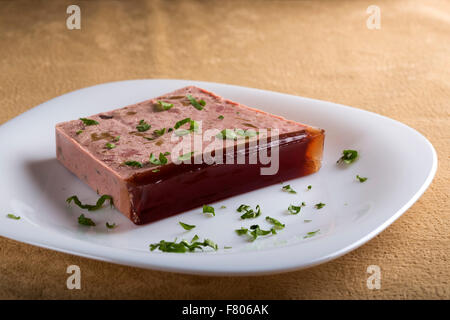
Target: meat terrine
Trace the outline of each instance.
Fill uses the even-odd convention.
[[[69,170],[100,194],[107,194],[113,197],[115,207],[136,224],[143,224],[170,216],[193,208],[235,195],[316,172],[320,168],[324,141],[324,131],[276,116],[223,98],[215,94],[193,86],[189,86],[150,100],[88,117],[56,124],[56,158]]]

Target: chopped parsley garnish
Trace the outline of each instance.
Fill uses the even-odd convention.
[[[151,128],[151,124],[150,126],[149,124],[145,122],[146,121],[142,119],[141,121],[140,119],[138,126],[137,124],[136,129],[140,132],[144,132],[150,129]]]
[[[106,222],[106,226],[108,229],[112,229],[116,228],[117,224],[116,226],[116,223],[108,224],[110,223]]]
[[[237,229],[235,230],[238,235],[242,235],[247,234],[248,230],[247,228],[241,227],[241,229]]]
[[[326,205],[323,203],[317,203],[316,205],[315,203],[315,208],[320,209],[324,207]]]
[[[232,249],[232,247],[230,246],[224,246],[224,249]]]
[[[296,191],[292,189],[290,185],[286,185],[282,187],[282,190],[287,192],[290,193],[294,194],[298,193]]]
[[[368,178],[366,177],[360,177],[358,174],[356,177],[359,181],[361,183],[365,182]]]
[[[173,104],[158,100],[156,106],[159,111],[166,111],[173,107]]]
[[[165,154],[161,153],[159,155],[159,159],[154,156],[153,153],[151,153],[149,161],[153,164],[156,165],[163,165],[167,164],[168,160],[168,159],[165,157],[171,153],[167,152],[163,153]]]
[[[194,154],[193,150],[192,152],[189,152],[178,157],[178,160],[181,161],[189,160],[192,156]]]
[[[143,166],[143,164],[141,162],[129,160],[130,161],[125,161],[124,164],[128,166],[135,167],[137,167],[142,168]]]
[[[184,119],[179,121],[174,125],[174,129],[178,129],[179,128],[183,125],[187,123],[190,123],[191,121],[191,119],[190,118],[186,118]]]
[[[113,143],[108,143],[110,142],[106,143],[105,147],[108,149],[112,149],[116,147],[117,146]]]
[[[309,232],[303,237],[305,238],[309,238],[315,236],[319,231],[320,233],[320,229],[318,229],[318,230],[310,232]]]
[[[250,207],[249,205],[242,204],[238,207],[237,211],[240,212],[248,210]]]
[[[224,209],[227,207],[225,205],[220,205],[222,206],[219,208]]]
[[[279,221],[271,217],[268,216],[265,218],[268,222],[273,224],[275,228],[279,229],[283,229],[285,226],[285,224],[283,224]]]
[[[168,131],[169,132],[173,131],[173,128],[169,128]]]
[[[288,210],[290,214],[298,214],[301,210],[302,207],[306,206],[305,202],[301,202],[303,203],[299,206],[289,205]]]
[[[272,228],[269,230],[264,230],[260,229],[259,225],[252,225],[250,228],[249,234],[251,235],[252,239],[252,241],[256,240],[258,236],[264,236],[270,234],[276,234],[276,230],[273,228]]]
[[[6,216],[11,219],[18,220],[22,217],[18,216],[16,216],[16,215],[9,213],[11,214],[7,214]]]
[[[337,163],[343,163],[350,164],[354,162],[358,157],[358,152],[355,150],[344,150],[343,149],[341,158],[337,160]]]
[[[191,133],[192,132],[197,132],[199,127],[199,125],[196,121],[189,118],[185,118],[185,119],[179,121],[175,124],[174,128],[177,129],[181,127],[183,125],[187,123],[191,124],[190,125],[189,129],[180,129],[175,131],[175,134],[178,136],[183,136]]]
[[[152,172],[155,173],[159,172],[161,170],[157,169],[153,169]]]
[[[195,251],[197,249],[202,249],[206,247],[210,247],[214,249],[214,250],[218,250],[218,245],[209,239],[206,239],[202,242],[197,241],[199,236],[195,236],[190,243],[186,240],[181,240],[179,243],[162,240],[158,243],[150,244],[150,250],[153,251],[157,249],[164,252],[180,253],[184,253],[188,251],[191,252]]]
[[[78,223],[82,225],[89,226],[94,226],[96,225],[94,221],[91,219],[84,216],[84,214],[81,214],[78,218]]]
[[[194,120],[191,120],[190,123],[190,128],[189,130],[193,132],[197,132],[199,128],[199,123]]]
[[[237,135],[234,130],[230,129],[223,129],[220,133],[216,135],[216,137],[224,139],[235,140],[237,139]]]
[[[154,130],[154,135],[158,137],[163,135],[165,132],[166,128],[163,128],[159,130]]]
[[[195,225],[191,225],[184,223],[180,221],[179,224],[186,230],[190,230],[196,227]]]
[[[257,205],[255,210],[253,210],[249,205],[241,204],[237,209],[238,212],[245,212],[241,215],[241,219],[246,219],[255,218],[261,215],[261,210],[259,205]]]
[[[76,135],[78,135],[82,133],[84,131],[82,130],[78,130],[76,133]]]
[[[215,215],[215,210],[212,206],[204,205],[203,206],[203,213],[211,213],[214,217]]]
[[[223,115],[219,115],[218,119],[223,120],[224,118],[224,116]]]
[[[312,186],[310,185],[308,185],[307,189],[310,190],[312,189]]]
[[[242,130],[244,129],[235,129],[236,134],[243,137],[253,137],[257,135],[259,133],[252,129]]]
[[[78,120],[80,120],[85,124],[83,125],[89,126],[93,125],[97,125],[100,124],[96,121],[91,119],[85,118],[81,118]]]
[[[73,201],[76,205],[82,209],[86,209],[89,211],[94,211],[100,209],[106,200],[109,200],[111,207],[113,204],[113,198],[109,195],[102,195],[97,201],[95,205],[83,204],[81,202],[76,195],[66,198],[66,202],[69,204]]]
[[[120,140],[120,136],[116,136],[113,140],[114,142],[118,142]]]
[[[242,130],[244,129],[223,129],[220,133],[215,136],[218,138],[232,140],[236,140],[240,137],[248,138],[256,136],[259,133],[252,129]]]
[[[204,100],[199,100],[197,101],[192,95],[188,94],[186,96],[190,102],[192,106],[193,106],[198,110],[202,110],[206,103]]]

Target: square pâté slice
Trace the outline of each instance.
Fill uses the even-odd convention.
[[[188,86],[152,99],[118,109],[62,123],[56,124],[56,158],[70,171],[100,194],[111,195],[116,208],[136,224],[145,224],[232,196],[313,173],[320,169],[324,142],[324,130],[305,125],[228,100],[206,90],[193,86]],[[277,160],[276,172],[262,175],[260,171],[270,165],[259,160],[259,152],[265,151],[267,156],[275,155],[274,146],[278,147]],[[206,132],[214,132],[211,141],[194,142]],[[227,160],[238,158],[238,154],[243,155],[245,163]],[[216,161],[200,161],[208,155],[216,157]],[[217,144],[211,147],[214,137]],[[190,145],[190,152],[183,152]],[[258,161],[254,161],[256,153]]]

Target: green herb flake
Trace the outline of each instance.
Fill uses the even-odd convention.
[[[191,119],[190,118],[186,118],[184,119],[183,119],[179,121],[174,125],[174,129],[178,129],[179,128],[183,125],[187,123],[190,123],[191,121]]]
[[[342,152],[342,156],[337,161],[337,163],[341,163],[350,164],[357,160],[358,156],[358,152],[355,150],[343,150]]]
[[[218,119],[223,120],[224,118],[224,116],[223,115],[219,115],[218,118]]]
[[[198,249],[202,250],[206,247],[210,247],[214,249],[214,250],[218,250],[218,245],[209,239],[206,239],[202,242],[196,240],[200,239],[196,235],[191,242],[185,240],[181,240],[179,243],[162,240],[158,243],[150,244],[149,246],[151,251],[158,249],[161,251],[166,252],[179,253],[192,252]]]
[[[315,236],[319,231],[320,233],[320,229],[318,229],[318,230],[310,232],[309,232],[303,237],[305,238],[309,238]]]
[[[259,205],[256,206],[255,210],[254,210],[248,205],[243,205],[245,204],[241,205],[240,205],[237,210],[239,212],[244,212],[241,216],[240,218],[243,219],[247,219],[256,218],[260,216],[261,214],[261,209]]]
[[[260,229],[259,225],[252,225],[250,228],[249,234],[251,235],[252,239],[252,241],[256,240],[258,236],[264,236],[270,234],[276,234],[276,232],[274,228],[273,228],[269,230],[264,230]]]
[[[81,214],[78,218],[78,223],[81,225],[90,226],[94,226],[96,225],[94,221],[91,219],[84,216],[84,214]]]
[[[116,146],[114,143],[108,143],[110,142],[106,143],[105,147],[108,149],[112,149],[117,147]]]
[[[10,213],[6,215],[6,216],[11,219],[18,220],[22,218],[19,216],[17,216],[13,214]]]
[[[316,205],[315,203],[315,208],[318,209],[320,209],[324,207],[326,205],[323,203],[317,203]]]
[[[366,177],[360,177],[358,174],[356,177],[359,181],[361,183],[365,182],[368,178]]]
[[[152,172],[155,173],[159,172],[161,170],[157,169],[153,169]]]
[[[76,133],[76,135],[78,135],[82,133],[84,131],[82,130],[78,130]]]
[[[304,220],[305,223],[308,223],[312,221],[313,220]]]
[[[172,108],[173,106],[173,104],[169,103],[159,100],[158,99],[156,106],[157,110],[162,111],[166,111]]]
[[[118,142],[120,140],[120,136],[115,136],[117,137],[114,137],[113,141],[116,142]]]
[[[137,124],[136,128],[139,132],[143,132],[147,131],[151,128],[151,124],[150,126],[149,124],[145,122],[146,121],[142,119],[141,121],[140,119],[138,126]]]
[[[185,154],[179,156],[178,159],[180,161],[185,161],[190,159],[194,153],[193,151],[191,152],[189,152]]]
[[[160,137],[160,136],[164,135],[164,134],[166,130],[166,128],[163,128],[159,130],[154,130],[153,134],[158,137]]]
[[[151,164],[158,165],[163,165],[167,164],[168,160],[165,156],[171,153],[161,153],[159,154],[159,158],[156,158],[151,152],[149,160]]]
[[[100,124],[96,121],[91,119],[85,118],[79,118],[81,119],[78,119],[82,121],[84,125],[89,126],[93,125],[97,125]]]
[[[195,225],[191,225],[184,223],[180,221],[179,224],[186,230],[190,230],[196,227]]]
[[[241,227],[240,229],[236,229],[235,232],[239,235],[243,235],[247,234],[248,230],[247,228]]]
[[[223,129],[220,133],[216,135],[216,137],[222,139],[235,140],[238,138],[236,133],[234,130],[230,129]]]
[[[283,224],[279,221],[274,218],[268,216],[264,219],[267,221],[268,221],[268,222],[273,224],[275,228],[279,229],[283,229],[285,226],[285,224]]]
[[[108,224],[110,223],[106,222],[106,226],[108,229],[112,229],[116,228],[117,224],[116,226],[116,223]]]
[[[225,209],[227,207],[225,205],[221,205],[220,209]]]
[[[215,215],[215,210],[212,206],[204,205],[203,206],[203,213],[211,213],[214,217]]]
[[[73,201],[76,205],[82,209],[86,209],[89,211],[94,211],[100,209],[103,205],[106,200],[109,200],[110,205],[112,206],[113,204],[113,198],[109,195],[102,195],[97,201],[95,205],[83,204],[81,202],[76,195],[66,198],[66,202],[69,204]]]
[[[124,164],[128,166],[142,168],[143,166],[143,164],[141,162],[129,160],[130,161],[125,161]]]
[[[189,118],[185,118],[185,119],[179,121],[175,124],[174,129],[178,129],[180,130],[176,130],[175,133],[178,136],[183,136],[191,133],[192,132],[197,132],[199,128],[199,123],[196,121]],[[189,123],[190,125],[189,129],[179,129],[182,125],[186,124]]]
[[[310,190],[312,189],[312,186],[310,185],[308,185],[307,189]]]
[[[256,136],[259,133],[252,129],[243,130],[241,129],[235,129],[235,133],[240,136],[243,137],[248,138]]]
[[[162,240],[158,243],[152,244],[150,244],[150,250],[153,251],[156,249],[158,249],[163,252],[180,253],[185,253],[187,250],[186,244],[182,243],[169,242]]]
[[[188,129],[192,132],[197,132],[199,128],[199,123],[197,121],[193,120],[191,120],[190,123],[190,129]]]
[[[224,246],[224,249],[232,249],[232,247],[230,246]]]
[[[293,205],[289,205],[288,210],[289,213],[292,214],[298,214],[301,210],[302,207],[306,206],[305,202],[302,202],[302,204],[298,206]]]
[[[186,96],[189,101],[190,101],[191,105],[195,107],[198,110],[203,110],[203,108],[206,104],[207,103],[203,100],[196,100],[192,95],[188,94]]]
[[[290,185],[286,185],[282,187],[282,190],[289,193],[294,194],[298,193],[296,191],[292,189]]]

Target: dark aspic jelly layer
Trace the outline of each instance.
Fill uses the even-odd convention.
[[[144,224],[158,220],[207,204],[239,194],[310,174],[319,170],[321,162],[324,139],[324,130],[311,131],[307,129],[302,131],[281,135],[278,141],[279,164],[278,171],[272,175],[261,175],[261,168],[270,166],[270,164],[249,164],[249,158],[252,152],[259,152],[259,148],[266,148],[269,158],[273,150],[266,144],[250,151],[249,147],[245,149],[245,164],[178,164],[180,165],[170,164],[161,168],[157,174],[149,174],[137,175],[127,182],[131,203],[132,219],[135,224]],[[238,149],[233,149],[235,160]]]

